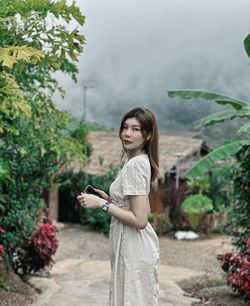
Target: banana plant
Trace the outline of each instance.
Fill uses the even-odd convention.
[[[241,150],[243,146],[250,146],[250,139],[248,140],[238,140],[231,142],[228,143],[217,148],[205,156],[201,159],[190,169],[185,173],[185,178],[189,179],[193,179],[201,175],[209,170],[216,162],[227,158],[234,155]]]
[[[200,120],[196,121],[194,125],[195,128],[199,128],[203,126],[210,126],[222,122],[226,120],[230,120],[241,117],[250,117],[250,105],[248,102],[240,100],[230,97],[217,93],[203,90],[196,90],[185,89],[179,90],[168,91],[168,97],[178,97],[184,99],[200,99],[214,102],[221,105],[228,105],[233,108],[228,110],[217,112],[216,113],[205,117]]]
[[[184,89],[182,90],[174,90],[168,91],[168,96],[172,98],[177,97],[184,99],[199,99],[214,102],[221,105],[228,105],[232,108],[224,111],[217,112],[211,115],[205,117],[195,122],[194,127],[199,128],[203,126],[209,126],[228,120],[232,120],[236,118],[250,118],[250,103],[245,101],[226,96],[222,94],[203,90],[198,90]],[[250,135],[250,122],[246,122],[237,132],[237,139],[227,143],[219,147],[208,154],[199,161],[189,170],[185,174],[186,179],[192,179],[205,173],[218,161],[234,155],[238,152],[245,146],[250,146],[250,139],[245,139],[241,136],[245,134]],[[250,57],[250,33],[244,41],[244,46],[249,59]]]

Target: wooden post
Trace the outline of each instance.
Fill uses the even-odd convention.
[[[52,220],[57,221],[58,221],[58,217],[59,213],[58,208],[59,210],[59,201],[58,188],[56,184],[52,184],[49,193],[49,215]]]
[[[149,195],[149,199],[151,211],[152,213],[156,212],[157,213],[163,213],[165,210],[163,203],[161,201],[157,192],[158,188],[158,182],[155,181],[152,185],[150,191]]]

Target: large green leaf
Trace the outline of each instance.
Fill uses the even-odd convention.
[[[7,164],[3,162],[1,162],[0,167],[0,180],[3,179],[9,179],[10,177],[9,168]]]
[[[246,108],[243,108],[239,110],[228,110],[215,113],[205,117],[200,120],[196,121],[194,125],[194,128],[199,128],[203,126],[210,126],[220,122],[222,122],[226,120],[231,120],[235,118],[244,117],[249,117],[250,115],[250,107]]]
[[[13,183],[14,182],[12,178],[10,176],[10,171],[9,166],[6,162],[2,162],[1,160],[0,167],[0,183],[1,181],[5,182],[8,181]],[[3,196],[5,195],[0,195],[0,199],[1,201],[1,196],[5,197]]]
[[[238,140],[240,141],[235,141],[221,146],[210,153],[197,162],[192,168],[185,173],[185,178],[190,179],[197,178],[195,177],[200,176],[209,170],[217,161],[225,159],[229,157],[230,156],[234,155],[244,146],[250,146],[250,140]]]
[[[237,110],[243,108],[241,107],[246,107],[250,104],[249,103],[234,98],[228,97],[224,95],[221,94],[208,91],[196,89],[185,89],[181,90],[174,90],[168,91],[168,96],[171,97],[177,97],[185,99],[203,99],[209,101],[213,101],[221,105],[230,105]]]
[[[250,34],[245,38],[244,43],[245,50],[249,58],[250,58]]]
[[[250,122],[249,122],[245,124],[237,131],[237,134],[243,133],[247,133],[250,134]]]

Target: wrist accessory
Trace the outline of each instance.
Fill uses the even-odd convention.
[[[102,209],[107,212],[108,211],[110,206],[110,202],[108,201],[106,202],[102,205]]]
[[[107,212],[108,212],[110,205],[111,202],[112,204],[112,198],[110,197],[109,196],[107,202],[106,202],[102,205],[102,209]]]

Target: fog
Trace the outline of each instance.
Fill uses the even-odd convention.
[[[80,28],[86,39],[86,44],[78,65],[79,70],[78,83],[74,83],[68,77],[57,75],[61,85],[65,87],[66,95],[64,101],[56,97],[60,109],[67,110],[80,119],[83,114],[83,85],[87,86],[86,95],[86,117],[87,121],[97,122],[106,126],[116,128],[122,114],[132,107],[137,106],[149,107],[156,115],[160,127],[168,129],[180,129],[191,124],[195,120],[215,109],[206,103],[181,101],[167,97],[167,89],[197,88],[220,92],[228,95],[248,100],[250,77],[249,60],[244,50],[243,41],[250,31],[250,4],[248,0],[216,0],[104,0],[77,0],[76,3],[86,17],[85,25]]]

